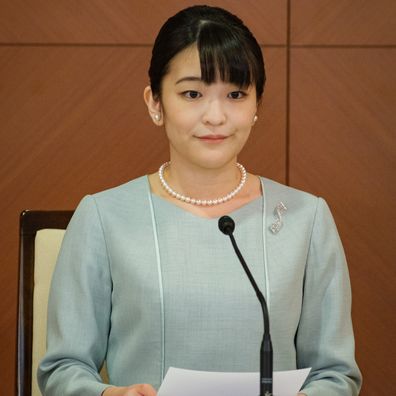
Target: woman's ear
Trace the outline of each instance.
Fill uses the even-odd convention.
[[[163,119],[162,108],[160,100],[155,98],[154,97],[152,90],[150,86],[147,86],[144,90],[144,95],[143,93],[144,100],[147,106],[149,114],[153,121],[155,125],[160,126],[164,125],[163,124]]]

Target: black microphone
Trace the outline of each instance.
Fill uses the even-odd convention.
[[[220,231],[229,236],[236,254],[244,269],[247,276],[255,291],[262,308],[264,323],[264,333],[260,351],[260,396],[272,396],[273,382],[273,352],[269,324],[269,315],[266,301],[263,295],[257,285],[236,243],[233,233],[235,226],[233,219],[228,216],[222,216],[219,220],[218,224]]]

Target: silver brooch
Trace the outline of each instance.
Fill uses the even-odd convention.
[[[272,233],[276,234],[279,232],[283,225],[282,216],[287,210],[287,208],[284,203],[280,201],[276,206],[274,212],[274,213],[277,218],[275,222],[270,226],[270,231],[271,229]]]

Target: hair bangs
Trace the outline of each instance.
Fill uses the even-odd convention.
[[[161,28],[153,47],[149,71],[150,83],[154,97],[159,98],[161,94],[161,84],[164,77],[168,72],[171,60],[179,53],[189,47],[196,45],[199,53],[201,77],[205,83],[210,84],[218,80],[231,83],[243,89],[251,85],[255,85],[257,101],[261,99],[263,92],[266,78],[265,73],[264,61],[260,46],[254,36],[238,17],[223,9],[217,7],[201,6],[193,6],[182,10],[169,19]]]
[[[214,82],[218,79],[222,81],[234,84],[239,87],[245,88],[252,84],[256,81],[256,74],[253,68],[254,60],[250,59],[249,54],[232,32],[232,30],[218,24],[205,21],[201,26],[197,41],[197,46],[200,58],[201,78],[205,83],[210,84]]]

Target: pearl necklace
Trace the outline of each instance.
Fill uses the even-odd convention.
[[[240,182],[237,187],[228,194],[223,197],[211,200],[205,200],[195,199],[178,193],[172,189],[164,179],[164,171],[170,164],[170,162],[166,162],[160,166],[158,173],[161,184],[168,194],[177,199],[190,204],[194,205],[207,206],[211,206],[224,203],[232,199],[238,194],[245,184],[247,179],[247,173],[245,169],[242,165],[238,163],[236,164],[241,174],[241,178]]]

